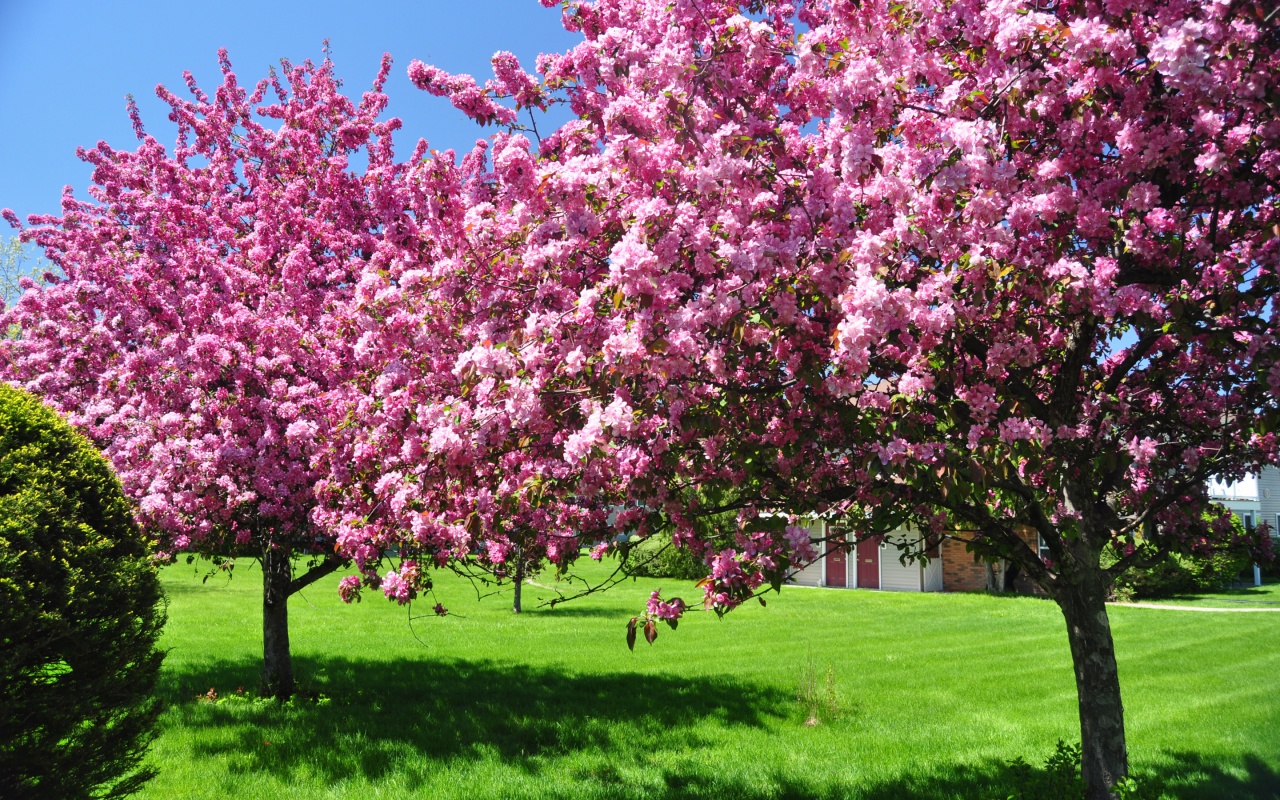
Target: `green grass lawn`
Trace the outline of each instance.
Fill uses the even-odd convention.
[[[359,605],[341,605],[334,575],[290,600],[294,663],[302,685],[322,699],[285,705],[234,698],[236,688],[256,688],[261,655],[260,574],[243,562],[232,579],[202,581],[192,566],[172,566],[163,574],[170,601],[162,692],[168,706],[149,759],[161,771],[143,795],[154,798],[810,798],[990,798],[1011,758],[1042,762],[1058,739],[1077,737],[1075,694],[1062,618],[1054,604],[1031,598],[796,589],[728,615],[690,614],[675,633],[663,627],[656,644],[625,648],[625,623],[654,588],[697,598],[692,585],[646,579],[551,610],[534,607],[547,590],[526,586],[526,614],[512,616],[505,596],[478,601],[470,585],[451,576],[439,579],[437,598],[459,616],[432,617],[427,600],[408,611],[370,595]],[[1111,611],[1125,693],[1131,758],[1136,770],[1168,783],[1172,796],[1191,798],[1280,798],[1280,614],[1208,614],[1117,608]],[[809,673],[821,698],[831,672],[839,713],[820,712],[819,724],[796,698]],[[225,700],[214,704],[196,699],[212,688]]]
[[[1217,592],[1188,595],[1177,595],[1167,598],[1138,601],[1158,604],[1226,608],[1280,608],[1280,582],[1269,578],[1259,587],[1249,586]]]

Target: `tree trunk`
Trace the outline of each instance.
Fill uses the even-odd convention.
[[[1121,694],[1113,639],[1106,610],[1107,587],[1103,575],[1085,575],[1079,583],[1059,587],[1055,597],[1065,617],[1077,686],[1082,748],[1082,772],[1088,800],[1107,800],[1113,796],[1111,791],[1115,783],[1128,774],[1128,765]]]
[[[521,548],[515,548],[516,562],[514,577],[514,589],[513,612],[517,614],[522,613],[521,599],[525,568],[525,564]]]
[[[988,592],[1004,593],[1007,589],[1006,582],[1007,564],[1003,559],[995,562],[989,561],[985,561],[986,583],[986,587]]]
[[[264,585],[263,600],[263,643],[264,661],[261,692],[265,695],[273,696],[281,700],[288,700],[294,692],[294,681],[291,660],[288,625],[287,602],[290,592],[292,576],[292,567],[289,550],[266,548],[262,560]]]

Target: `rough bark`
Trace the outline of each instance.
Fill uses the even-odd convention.
[[[290,553],[286,550],[267,548],[262,559],[264,587],[263,598],[263,639],[264,657],[261,693],[284,700],[291,697],[295,689],[292,667],[289,638],[287,604],[292,578],[292,567]]]
[[[985,561],[986,583],[986,587],[988,592],[1004,593],[1007,589],[1006,579],[1007,567],[1006,562],[1002,559],[997,562]]]
[[[1082,772],[1088,800],[1109,800],[1116,782],[1128,774],[1128,764],[1121,693],[1113,639],[1106,610],[1107,586],[1104,575],[1082,575],[1078,582],[1060,587],[1054,595],[1065,617],[1077,686],[1082,748]]]

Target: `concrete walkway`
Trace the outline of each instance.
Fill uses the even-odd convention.
[[[1263,612],[1280,613],[1280,607],[1264,608],[1227,608],[1192,606],[1149,603],[1124,603],[1114,602],[1107,605],[1117,607],[1143,608],[1169,610],[1201,612],[1232,613],[1252,613]]]

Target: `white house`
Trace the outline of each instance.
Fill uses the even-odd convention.
[[[1215,479],[1209,483],[1209,495],[1211,500],[1226,507],[1241,520],[1246,529],[1254,528],[1262,522],[1259,489],[1259,477],[1249,476],[1237,483],[1228,483]],[[1274,515],[1271,520],[1273,527],[1275,523]]]
[[[791,574],[791,581],[797,585],[873,589],[892,591],[926,592],[978,588],[959,585],[959,579],[944,587],[942,547],[934,547],[930,553],[928,565],[915,561],[903,564],[900,558],[901,552],[894,542],[914,541],[915,537],[905,528],[881,537],[876,537],[855,544],[841,545],[842,541],[854,539],[851,533],[844,531],[838,522],[818,519],[808,525],[812,539],[832,539],[824,544],[815,542],[820,554],[817,560]]]
[[[798,585],[844,588],[878,589],[892,591],[973,591],[985,589],[987,580],[985,566],[958,541],[948,538],[929,552],[929,563],[901,563],[900,551],[895,542],[913,541],[915,537],[905,528],[882,537],[852,544],[852,531],[843,530],[838,520],[820,519],[810,521],[808,528],[819,554],[816,560],[791,574],[790,581]],[[1259,475],[1249,477],[1237,483],[1210,482],[1209,497],[1231,510],[1248,529],[1266,522],[1271,527],[1273,536],[1280,536],[1280,469],[1268,466]],[[1029,546],[1042,547],[1031,533],[1026,539]]]
[[[1280,468],[1266,465],[1257,476],[1249,476],[1237,483],[1213,481],[1208,485],[1211,499],[1224,505],[1240,519],[1247,530],[1265,523],[1270,527],[1272,536],[1280,538]],[[1254,565],[1254,585],[1261,585],[1260,567]]]
[[[1273,536],[1280,536],[1280,468],[1266,465],[1257,476],[1250,476],[1237,483],[1211,482],[1209,486],[1209,498],[1224,505],[1238,517],[1246,527],[1254,527],[1266,523],[1270,527]]]

